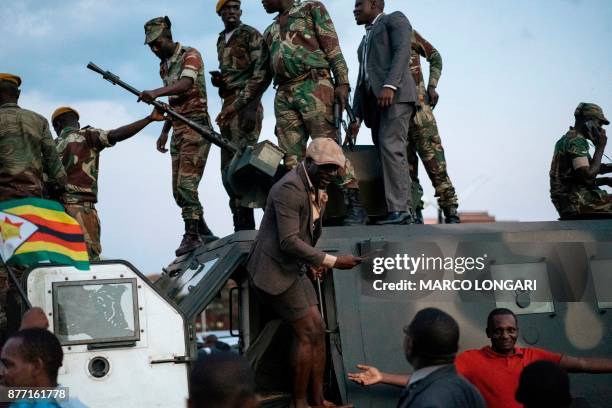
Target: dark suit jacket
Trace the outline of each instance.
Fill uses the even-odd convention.
[[[484,400],[476,388],[470,383],[462,377],[457,374],[454,364],[450,364],[445,367],[438,369],[422,380],[418,381],[405,389],[396,408],[487,408]]]
[[[368,80],[374,94],[378,95],[384,85],[391,85],[398,88],[395,94],[394,103],[408,103],[417,101],[417,95],[416,86],[410,70],[411,42],[412,28],[410,22],[402,12],[394,12],[387,15],[380,16],[370,32],[367,61],[367,70]],[[363,84],[365,80],[362,76],[362,64],[363,48],[365,44],[365,36],[358,49],[358,56],[360,67],[358,80],[354,98],[354,109],[357,116],[363,119],[365,91]]]
[[[301,164],[288,173],[272,187],[268,196],[265,210],[258,234],[251,250],[247,264],[247,269],[256,287],[272,295],[278,295],[290,287],[298,276],[304,264],[308,264],[320,267],[326,254],[314,247],[321,233],[320,221],[313,227],[311,205],[308,193],[308,183],[305,171]],[[324,207],[322,209],[320,219],[322,219]]]

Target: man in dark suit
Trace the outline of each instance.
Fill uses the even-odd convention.
[[[367,127],[371,128],[373,140],[378,149],[382,166],[386,202],[388,216],[378,224],[412,224],[409,169],[406,152],[408,141],[407,137],[409,125],[417,98],[416,87],[409,68],[410,61],[412,28],[407,18],[400,12],[384,14],[384,0],[355,0],[354,16],[358,25],[366,25],[366,33],[358,49],[360,68],[354,100],[354,109],[358,120],[351,127],[352,134],[356,137],[363,118]]]
[[[339,145],[330,138],[315,138],[308,147],[305,160],[283,177],[270,191],[260,229],[250,253],[247,265],[252,284],[258,297],[292,326],[295,336],[294,355],[292,359],[293,373],[293,403],[296,408],[308,407],[307,392],[309,382],[312,387],[312,403],[318,407],[328,403],[323,396],[323,382],[326,354],[324,324],[317,308],[317,298],[313,285],[306,275],[306,271],[319,280],[328,268],[350,269],[361,263],[361,258],[349,255],[332,256],[314,247],[322,231],[322,219],[327,199],[325,189],[344,165],[346,160]]]
[[[427,308],[418,312],[412,321],[404,330],[405,335],[404,346],[405,357],[415,370],[411,376],[389,374],[381,372],[373,366],[358,365],[362,372],[349,374],[348,378],[362,385],[370,385],[381,383],[404,387],[397,408],[423,408],[427,407],[448,408],[486,408],[484,400],[476,388],[456,372],[453,362],[458,349],[459,335],[459,327],[454,318],[441,310],[434,308]]]

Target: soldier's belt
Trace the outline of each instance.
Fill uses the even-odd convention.
[[[310,79],[316,81],[323,79],[331,79],[331,72],[327,69],[312,69],[301,75],[291,79],[275,84],[275,88],[278,88],[286,86],[295,84]]]

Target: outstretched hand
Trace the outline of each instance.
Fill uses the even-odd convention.
[[[151,121],[164,121],[166,118],[163,111],[159,110],[158,108],[154,108],[149,117]]]
[[[362,371],[358,373],[348,373],[348,379],[358,384],[366,386],[377,384],[381,382],[383,378],[381,372],[375,367],[366,365],[358,364],[356,367]]]

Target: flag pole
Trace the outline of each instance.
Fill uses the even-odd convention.
[[[5,262],[0,255],[0,260],[7,271],[8,276],[15,286],[19,294],[25,303],[27,309],[31,309],[32,306],[24,290],[18,280],[14,272],[9,265]]]

